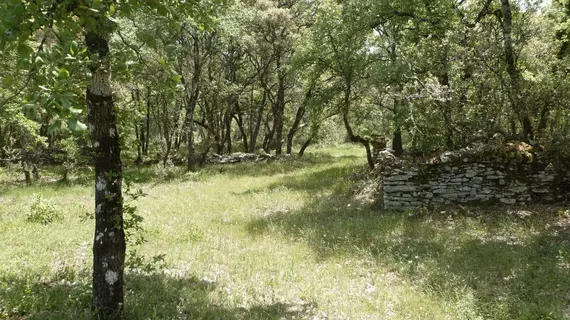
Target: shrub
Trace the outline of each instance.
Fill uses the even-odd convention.
[[[39,223],[43,225],[49,224],[55,221],[62,220],[62,214],[60,208],[38,195],[30,207],[30,211],[27,215],[27,221],[34,223]]]

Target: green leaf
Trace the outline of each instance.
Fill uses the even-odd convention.
[[[87,130],[87,126],[83,123],[81,122],[77,119],[68,119],[67,121],[67,125],[70,130],[74,132],[83,132]]]
[[[79,51],[78,43],[75,40],[71,42],[70,47],[70,52],[72,56],[76,55]]]
[[[31,119],[35,118],[37,112],[37,108],[38,108],[37,104],[29,103],[30,104],[25,104],[23,107],[24,114],[25,114],[27,118]]]
[[[172,76],[172,81],[177,84],[178,82],[179,84],[182,78],[182,76],[180,75],[176,75]]]
[[[60,100],[60,102],[62,106],[64,109],[65,110],[69,110],[71,108],[71,104],[69,100],[65,97],[61,97]]]
[[[82,113],[84,111],[81,109],[79,109],[71,107],[70,109],[69,107],[69,112],[72,114],[77,115]]]
[[[49,126],[47,131],[49,135],[50,134],[60,130],[62,123],[60,119],[57,120]]]
[[[26,58],[30,56],[33,51],[29,46],[24,43],[20,43],[17,48],[17,51],[20,58]]]
[[[68,70],[64,68],[60,68],[58,73],[58,77],[64,79],[66,79],[70,77],[70,74]]]
[[[14,80],[13,76],[12,75],[8,75],[2,79],[2,85],[5,87],[9,87],[13,84]]]

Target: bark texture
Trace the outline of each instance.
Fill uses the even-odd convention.
[[[123,275],[126,245],[123,224],[122,186],[122,169],[119,138],[116,125],[116,117],[111,89],[108,39],[110,35],[103,32],[88,32],[85,36],[86,43],[90,54],[98,56],[99,60],[91,65],[92,77],[86,92],[86,100],[91,139],[95,152],[94,156],[96,180],[95,187],[95,229],[93,251],[93,307],[96,319],[105,320],[114,320],[122,318],[123,301]]]

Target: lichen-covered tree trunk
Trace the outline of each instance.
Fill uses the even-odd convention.
[[[123,213],[121,185],[122,181],[122,166],[121,162],[119,136],[117,131],[116,122],[110,77],[109,48],[108,44],[109,34],[102,32],[87,32],[85,38],[89,54],[99,57],[90,67],[92,76],[86,92],[86,100],[91,139],[94,149],[95,173],[96,177],[95,190],[95,227],[93,251],[93,306],[96,319],[107,320],[122,319],[123,297],[123,275],[126,245],[123,224]]]

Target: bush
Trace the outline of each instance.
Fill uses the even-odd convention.
[[[30,211],[27,215],[27,221],[34,223],[39,223],[43,225],[47,225],[55,221],[62,220],[62,215],[61,210],[57,206],[50,202],[44,199],[39,195],[37,195],[35,200],[30,207]]]

